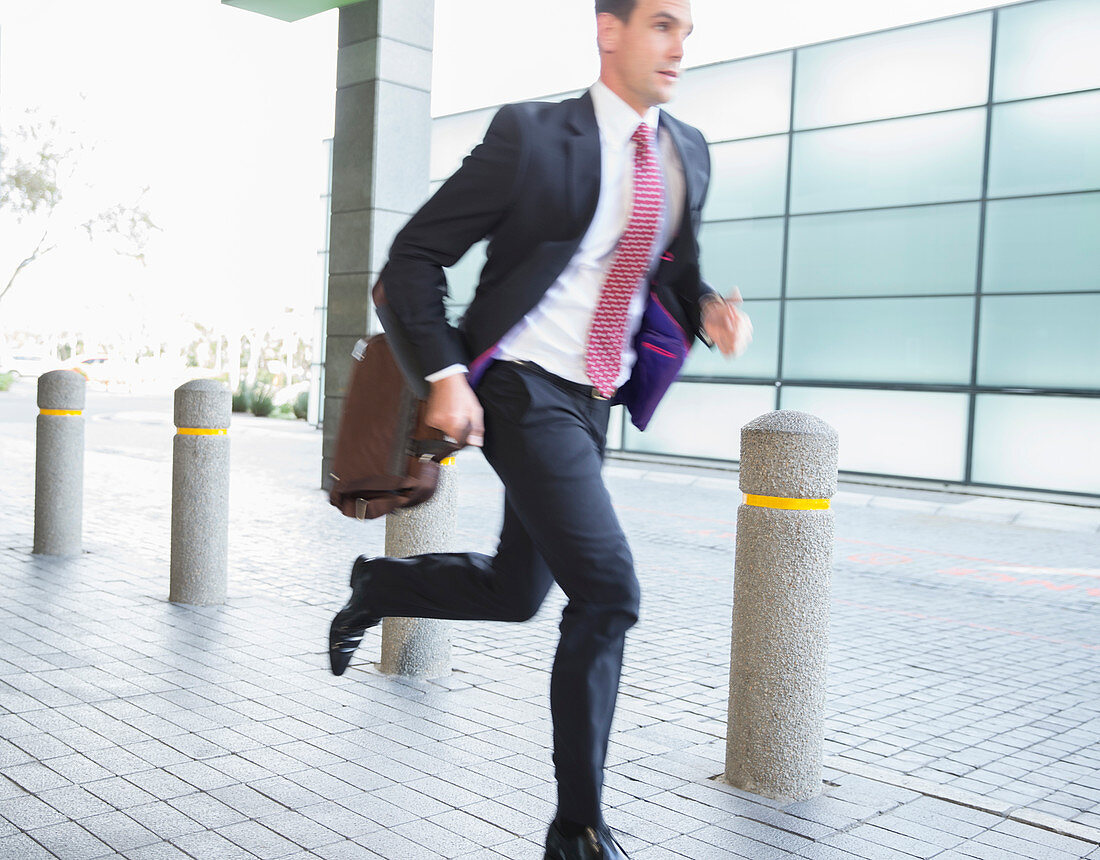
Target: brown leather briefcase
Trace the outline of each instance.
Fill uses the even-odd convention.
[[[376,518],[402,507],[410,507],[428,500],[437,487],[439,462],[454,453],[461,446],[445,440],[444,433],[425,424],[426,401],[416,397],[398,365],[385,334],[359,340],[353,352],[354,361],[338,432],[336,450],[331,476],[333,481],[329,499],[343,514],[360,519]]]

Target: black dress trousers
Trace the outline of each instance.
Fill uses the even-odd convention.
[[[375,616],[512,621],[528,620],[538,609],[554,581],[569,598],[560,623],[560,638],[550,682],[559,817],[585,824],[598,824],[607,745],[619,682],[625,633],[637,621],[640,595],[632,557],[601,476],[609,411],[609,401],[595,398],[583,388],[514,362],[493,362],[476,390],[485,412],[485,456],[505,486],[504,522],[496,555],[449,553],[373,560],[366,602]]]

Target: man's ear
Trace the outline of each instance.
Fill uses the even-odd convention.
[[[613,53],[617,48],[622,22],[618,17],[610,13],[599,13],[597,17],[597,42],[600,53]]]

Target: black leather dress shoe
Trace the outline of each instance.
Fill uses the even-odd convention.
[[[609,828],[605,825],[585,828],[579,836],[567,837],[555,821],[550,827],[547,836],[544,860],[629,860],[625,852],[613,837]]]
[[[353,565],[350,582],[352,590],[352,595],[348,602],[335,616],[330,626],[329,637],[329,653],[331,672],[338,677],[344,673],[366,630],[379,624],[382,618],[371,615],[364,598],[366,586],[370,576],[368,566],[369,559],[365,556],[359,556]]]

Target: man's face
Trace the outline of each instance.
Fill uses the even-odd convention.
[[[597,21],[598,39],[601,51],[601,79],[620,97],[641,114],[652,106],[665,103],[672,98],[683,53],[683,42],[692,29],[690,0],[637,0],[636,6],[626,23],[607,13],[599,15]]]

